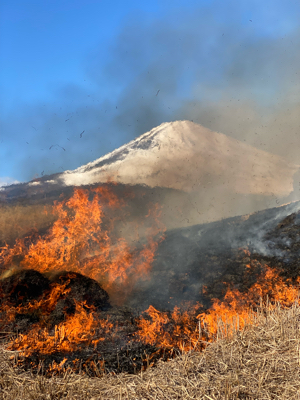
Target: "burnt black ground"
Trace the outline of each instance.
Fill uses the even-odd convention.
[[[151,280],[140,283],[135,295],[131,300],[131,306],[146,309],[150,304],[161,309],[172,309],[175,305],[179,305],[184,301],[201,302],[204,306],[209,307],[211,298],[217,298],[222,299],[228,285],[243,291],[250,287],[256,280],[261,271],[262,267],[255,267],[259,264],[268,265],[278,269],[283,276],[292,278],[300,275],[300,263],[299,259],[300,247],[300,202],[295,202],[288,205],[258,212],[248,216],[230,218],[211,223],[167,231],[165,239],[159,246],[151,274]],[[253,276],[249,276],[247,265],[251,264]],[[202,289],[204,285],[208,287],[207,293],[203,296]],[[245,250],[251,254],[246,255]]]

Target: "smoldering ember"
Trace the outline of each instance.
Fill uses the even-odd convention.
[[[284,160],[237,142],[185,120],[156,128],[112,153],[76,170],[39,178],[27,183],[4,187],[0,193],[1,209],[14,223],[13,229],[1,237],[0,267],[1,277],[0,284],[1,306],[0,312],[1,342],[11,354],[11,364],[50,375],[62,373],[68,369],[94,376],[125,371],[135,373],[155,365],[158,359],[168,360],[183,352],[203,350],[221,331],[229,333],[251,323],[253,312],[264,301],[289,307],[297,300],[300,280],[300,202],[295,200],[295,181],[298,169]],[[238,168],[245,152],[255,164],[256,174],[252,180],[248,161]],[[38,220],[35,209],[45,209],[44,219]],[[17,209],[22,211],[22,219],[15,220],[13,214]],[[223,168],[215,169],[221,159]]]

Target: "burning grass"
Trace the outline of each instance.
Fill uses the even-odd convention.
[[[2,306],[2,323],[5,328],[14,332],[22,327],[24,331],[6,341],[6,350],[15,351],[15,364],[37,372],[40,368],[40,362],[44,363],[45,373],[48,377],[53,372],[62,375],[69,369],[78,372],[84,367],[87,375],[99,377],[105,370],[117,373],[124,371],[136,373],[157,364],[158,359],[169,360],[181,353],[200,351],[221,337],[229,339],[239,331],[243,332],[248,326],[257,324],[257,311],[268,313],[274,310],[274,304],[279,304],[281,308],[290,309],[299,303],[298,290],[299,282],[281,278],[276,271],[266,267],[257,280],[245,294],[229,287],[223,301],[215,299],[211,308],[205,311],[200,304],[186,304],[184,308],[175,307],[173,311],[160,311],[151,306],[139,316],[129,312],[120,318],[115,318],[117,308],[102,310],[109,307],[107,295],[95,281],[72,272],[62,274],[62,278],[50,283],[48,289],[37,299],[17,305],[8,303],[6,307]],[[83,290],[86,279],[89,288],[95,287],[93,297],[99,299],[98,309],[92,303],[86,304],[84,289],[80,294],[80,300],[75,290],[76,299],[70,292],[81,281]],[[261,297],[268,298],[263,309],[261,302]],[[24,275],[23,271],[5,280]],[[27,282],[30,271],[27,270]],[[38,272],[32,271],[34,277]],[[11,297],[12,291],[8,290]]]
[[[114,192],[107,187],[98,187],[91,190],[76,189],[72,197],[54,204],[52,212],[56,219],[47,233],[43,236],[39,235],[29,237],[25,239],[17,239],[14,246],[6,245],[0,249],[0,266],[5,272],[17,261],[20,267],[26,269],[33,269],[40,272],[58,272],[64,270],[77,272],[100,281],[103,286],[110,294],[111,298],[118,294],[114,302],[123,302],[125,297],[139,280],[147,279],[158,244],[163,238],[164,227],[159,220],[160,208],[154,204],[145,217],[146,223],[144,227],[145,240],[138,250],[129,244],[131,242],[140,240],[136,226],[131,228],[132,233],[129,241],[122,237],[118,237],[115,227],[116,222],[122,220],[125,203],[116,196]],[[114,212],[116,218],[106,218],[107,210]]]
[[[299,399],[300,389],[300,306],[297,302],[289,308],[285,308],[277,304],[275,306],[265,305],[252,314],[253,324],[245,324],[242,329],[234,332],[230,337],[224,336],[224,330],[219,329],[218,340],[212,343],[202,352],[190,351],[168,362],[159,362],[156,368],[150,368],[135,375],[122,373],[117,375],[103,371],[103,376],[96,378],[90,378],[83,372],[79,375],[67,369],[61,377],[54,375],[48,380],[41,373],[34,375],[14,365],[11,359],[16,353],[2,348],[0,355],[0,378],[1,398],[5,400],[20,399],[24,400],[41,399],[169,399],[233,399],[275,399],[288,400]]]
[[[284,277],[275,266],[271,268],[261,255],[251,255],[247,249],[238,249],[249,260],[249,264],[240,263],[237,257],[240,281],[248,283],[243,290],[236,284],[222,284],[225,289],[222,298],[213,298],[213,291],[207,287],[198,295],[208,296],[212,306],[206,309],[198,302],[181,304],[172,310],[161,310],[150,305],[144,312],[119,307],[132,294],[139,283],[151,277],[151,269],[157,247],[163,239],[164,228],[159,221],[159,208],[154,205],[144,219],[143,240],[139,240],[140,227],[132,227],[128,240],[118,235],[124,213],[124,203],[107,187],[98,187],[91,190],[77,189],[72,197],[56,203],[53,208],[55,219],[51,228],[44,234],[17,240],[14,246],[5,245],[0,252],[0,264],[3,272],[0,283],[0,326],[2,337],[0,385],[4,399],[50,398],[54,399],[113,398],[163,399],[167,398],[250,399],[278,398],[283,399],[300,398],[299,368],[300,364],[299,307],[299,276]],[[132,246],[136,238],[140,247]]]
[[[47,371],[58,370],[67,361],[66,365],[72,364],[74,370],[79,370],[85,361],[93,374],[104,361],[103,354],[114,353],[113,357],[109,354],[110,364],[114,365],[117,353],[117,370],[120,370],[119,354],[127,347],[127,354],[131,349],[130,331],[135,324],[130,316],[122,318],[120,328],[115,308],[109,315],[102,312],[110,306],[108,299],[116,305],[122,303],[138,282],[148,278],[157,246],[163,238],[164,227],[159,221],[159,207],[153,204],[145,218],[142,231],[145,236],[139,241],[140,227],[133,226],[129,240],[119,236],[114,225],[122,226],[122,215],[126,215],[125,202],[117,197],[110,187],[97,187],[90,190],[76,189],[72,197],[55,203],[52,210],[56,218],[51,228],[43,235],[36,235],[23,239],[17,239],[14,246],[6,245],[0,249],[0,263],[3,272],[0,283],[0,327],[19,334],[8,343],[8,350],[19,351],[18,363],[37,369],[41,357],[45,362]],[[130,365],[126,370],[141,368],[141,362],[135,362],[136,357],[131,354],[126,357],[122,367],[130,361]],[[133,347],[141,352],[147,351],[147,345],[135,342]],[[139,243],[139,248],[133,245],[134,240]],[[107,210],[109,215],[114,214],[114,218],[107,217]],[[55,276],[59,278],[59,282],[55,281]]]

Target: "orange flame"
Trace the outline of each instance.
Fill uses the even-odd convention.
[[[19,239],[13,247],[5,246],[0,250],[0,263],[9,268],[16,260],[21,268],[34,269],[40,272],[56,272],[67,270],[80,273],[100,281],[102,286],[109,292],[110,296],[120,292],[123,297],[127,295],[139,279],[146,279],[150,271],[155,252],[159,243],[163,238],[164,227],[159,221],[160,210],[158,206],[153,206],[146,217],[150,225],[145,231],[146,240],[139,250],[132,248],[124,238],[117,239],[113,236],[114,220],[106,218],[105,213],[111,209],[115,211],[120,210],[126,205],[107,187],[95,188],[91,191],[80,189],[76,189],[71,199],[54,203],[53,213],[57,215],[57,219],[47,234],[42,237],[31,237],[23,240]],[[72,352],[82,346],[95,346],[109,334],[114,335],[119,328],[107,320],[99,318],[98,314],[84,303],[75,302],[76,309],[74,315],[65,315],[65,321],[58,324],[53,328],[49,328],[49,316],[54,309],[59,299],[64,297],[71,290],[67,288],[69,282],[62,284],[52,283],[48,292],[38,301],[34,301],[14,307],[8,304],[1,304],[2,322],[6,325],[15,320],[17,314],[36,313],[43,316],[39,323],[31,326],[30,330],[25,334],[19,334],[7,347],[12,350],[19,350],[20,354],[26,357],[37,351],[41,354],[51,354],[55,352]]]
[[[243,293],[235,289],[228,288],[223,301],[217,299],[213,299],[213,304],[211,308],[205,312],[198,314],[196,310],[201,307],[200,303],[184,312],[180,311],[178,307],[175,307],[172,313],[160,312],[151,306],[145,311],[146,315],[140,319],[138,323],[139,329],[137,336],[143,341],[147,343],[153,344],[161,348],[176,348],[181,350],[188,351],[198,348],[202,348],[205,343],[213,341],[219,337],[230,337],[233,333],[242,329],[247,325],[255,323],[256,319],[253,311],[262,307],[262,299],[268,299],[266,304],[267,308],[273,308],[275,303],[279,303],[283,307],[291,307],[297,300],[299,303],[299,288],[300,278],[294,283],[288,280],[284,281],[275,270],[266,266],[265,270],[258,279],[258,282],[251,286],[247,293]]]
[[[188,351],[196,348],[199,343],[199,330],[196,317],[197,311],[202,305],[198,304],[185,311],[181,311],[179,307],[175,307],[172,313],[160,312],[151,306],[144,312],[148,315],[139,319],[138,324],[139,330],[136,336],[144,342],[163,348],[170,349],[175,348]]]
[[[39,324],[33,325],[29,333],[25,335],[19,334],[17,338],[8,345],[8,350],[21,350],[20,355],[27,357],[37,351],[41,354],[50,354],[56,352],[71,352],[79,349],[82,344],[86,346],[91,345],[95,345],[99,342],[104,340],[105,336],[113,328],[113,324],[105,320],[96,319],[93,312],[87,312],[84,308],[85,304],[76,303],[76,311],[74,315],[69,317],[63,322],[55,326],[54,331],[52,333],[46,328],[42,328]]]
[[[299,302],[299,289],[300,277],[294,283],[290,280],[284,281],[276,271],[267,266],[265,270],[258,279],[256,283],[252,285],[246,293],[242,293],[235,289],[228,289],[223,302],[215,298],[213,305],[206,313],[202,313],[198,316],[206,328],[211,338],[216,338],[221,328],[225,336],[230,336],[236,331],[244,328],[248,324],[253,324],[255,320],[253,310],[261,307],[262,298],[268,303],[264,305],[268,308],[272,308],[275,302],[283,307],[287,308],[292,306],[295,302]]]
[[[47,235],[26,246],[24,240],[18,240],[13,248],[5,245],[0,252],[0,263],[7,267],[16,259],[21,259],[20,266],[24,268],[31,268],[43,272],[68,270],[80,273],[100,281],[105,290],[111,295],[116,294],[116,286],[123,292],[123,298],[127,295],[138,280],[147,279],[158,244],[163,238],[164,227],[159,221],[160,209],[155,205],[145,218],[154,222],[146,232],[146,241],[139,252],[128,244],[124,238],[113,239],[112,234],[114,227],[114,221],[105,219],[105,209],[111,209],[115,210],[124,207],[124,202],[119,200],[115,194],[107,187],[101,187],[90,190],[76,189],[73,196],[69,200],[55,203],[53,211],[58,217]]]

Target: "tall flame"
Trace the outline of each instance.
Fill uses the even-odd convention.
[[[104,289],[108,291],[111,296],[115,295],[117,286],[125,297],[137,281],[148,277],[158,244],[163,238],[164,226],[159,222],[160,208],[155,204],[147,215],[145,220],[151,220],[151,226],[146,229],[146,240],[139,250],[132,248],[124,238],[113,238],[112,234],[114,227],[114,219],[105,218],[105,210],[109,209],[116,210],[122,208],[125,204],[108,187],[99,187],[91,190],[76,189],[73,196],[68,200],[56,202],[53,208],[53,213],[57,215],[57,219],[49,231],[48,234],[27,246],[24,240],[18,240],[13,248],[5,246],[0,253],[0,260],[2,264],[8,266],[17,258],[21,259],[20,266],[24,268],[31,268],[43,273],[66,270],[78,272],[101,282]]]
[[[38,324],[33,325],[27,334],[19,334],[8,346],[8,350],[16,350],[20,351],[21,355],[27,357],[38,351],[41,354],[49,354],[57,352],[70,352],[79,350],[82,345],[86,346],[91,345],[96,346],[98,342],[105,340],[105,336],[112,330],[113,324],[103,319],[96,318],[94,313],[85,309],[83,304],[76,302],[76,310],[74,315],[67,317],[65,321],[55,326],[54,330],[50,330],[46,327],[42,327]]]

